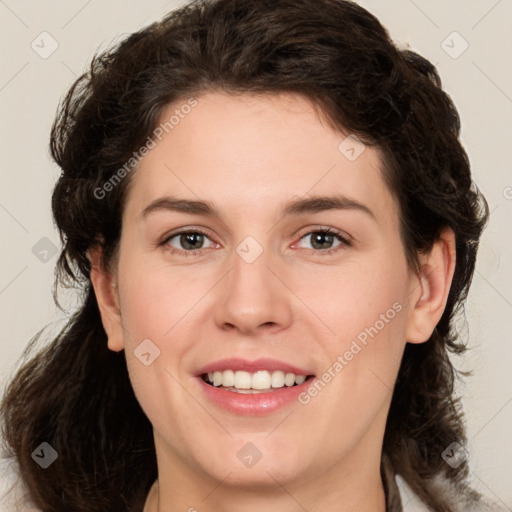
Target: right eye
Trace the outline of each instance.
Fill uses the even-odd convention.
[[[207,234],[199,230],[196,229],[192,230],[182,230],[167,237],[162,241],[161,245],[165,247],[172,247],[168,250],[172,253],[183,254],[186,256],[195,255],[201,251],[204,247],[196,247],[203,245],[205,238],[211,241]]]

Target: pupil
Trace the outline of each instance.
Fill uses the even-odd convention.
[[[183,235],[182,235],[181,239],[182,245],[185,248],[194,249],[198,248],[194,246],[194,239],[196,239],[195,241],[197,244],[197,238],[199,238],[199,242],[202,242],[202,239],[203,235],[198,233],[187,233]]]
[[[332,239],[333,235],[326,233],[317,233],[313,238],[313,246],[318,242],[320,246],[319,248],[329,248],[324,246],[331,244],[329,243],[332,243]],[[322,239],[324,239],[326,238],[329,240],[326,242],[322,243]]]

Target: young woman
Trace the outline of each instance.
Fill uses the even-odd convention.
[[[486,202],[472,183],[468,159],[459,141],[459,117],[432,64],[414,52],[398,49],[376,18],[354,3],[341,0],[216,0],[190,3],[95,58],[89,71],[77,80],[63,102],[52,130],[51,150],[63,172],[53,192],[53,213],[64,243],[58,264],[60,281],[75,280],[83,289],[83,305],[51,345],[30,359],[13,380],[2,403],[5,438],[32,506],[41,511],[105,512],[242,511],[314,511],[488,510],[482,499],[469,487],[462,411],[453,394],[454,372],[448,354],[464,352],[452,324],[471,283],[480,235],[489,215]]]

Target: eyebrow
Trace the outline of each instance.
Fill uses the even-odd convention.
[[[376,217],[372,210],[367,206],[355,200],[340,194],[331,196],[315,196],[291,201],[285,204],[281,212],[281,216],[295,216],[310,213],[317,213],[330,210],[354,210],[362,212],[366,214],[376,221]],[[146,218],[149,214],[160,211],[172,211],[195,215],[201,215],[216,218],[221,218],[221,214],[218,210],[211,202],[205,201],[181,199],[174,197],[166,196],[155,200],[145,207],[141,214],[142,219]]]

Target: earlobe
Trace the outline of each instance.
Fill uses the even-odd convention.
[[[445,228],[438,239],[434,244],[429,254],[422,257],[422,266],[409,294],[412,298],[406,334],[406,341],[412,343],[421,343],[429,340],[445,309],[454,273],[456,261],[455,234],[450,228]]]
[[[100,313],[103,326],[108,337],[108,346],[111,351],[121,351],[124,347],[122,323],[121,313],[119,305],[118,292],[115,280],[115,276],[111,275],[106,269],[103,260],[103,250],[96,246],[89,249],[87,254],[91,265],[90,279],[93,287],[99,308]]]

